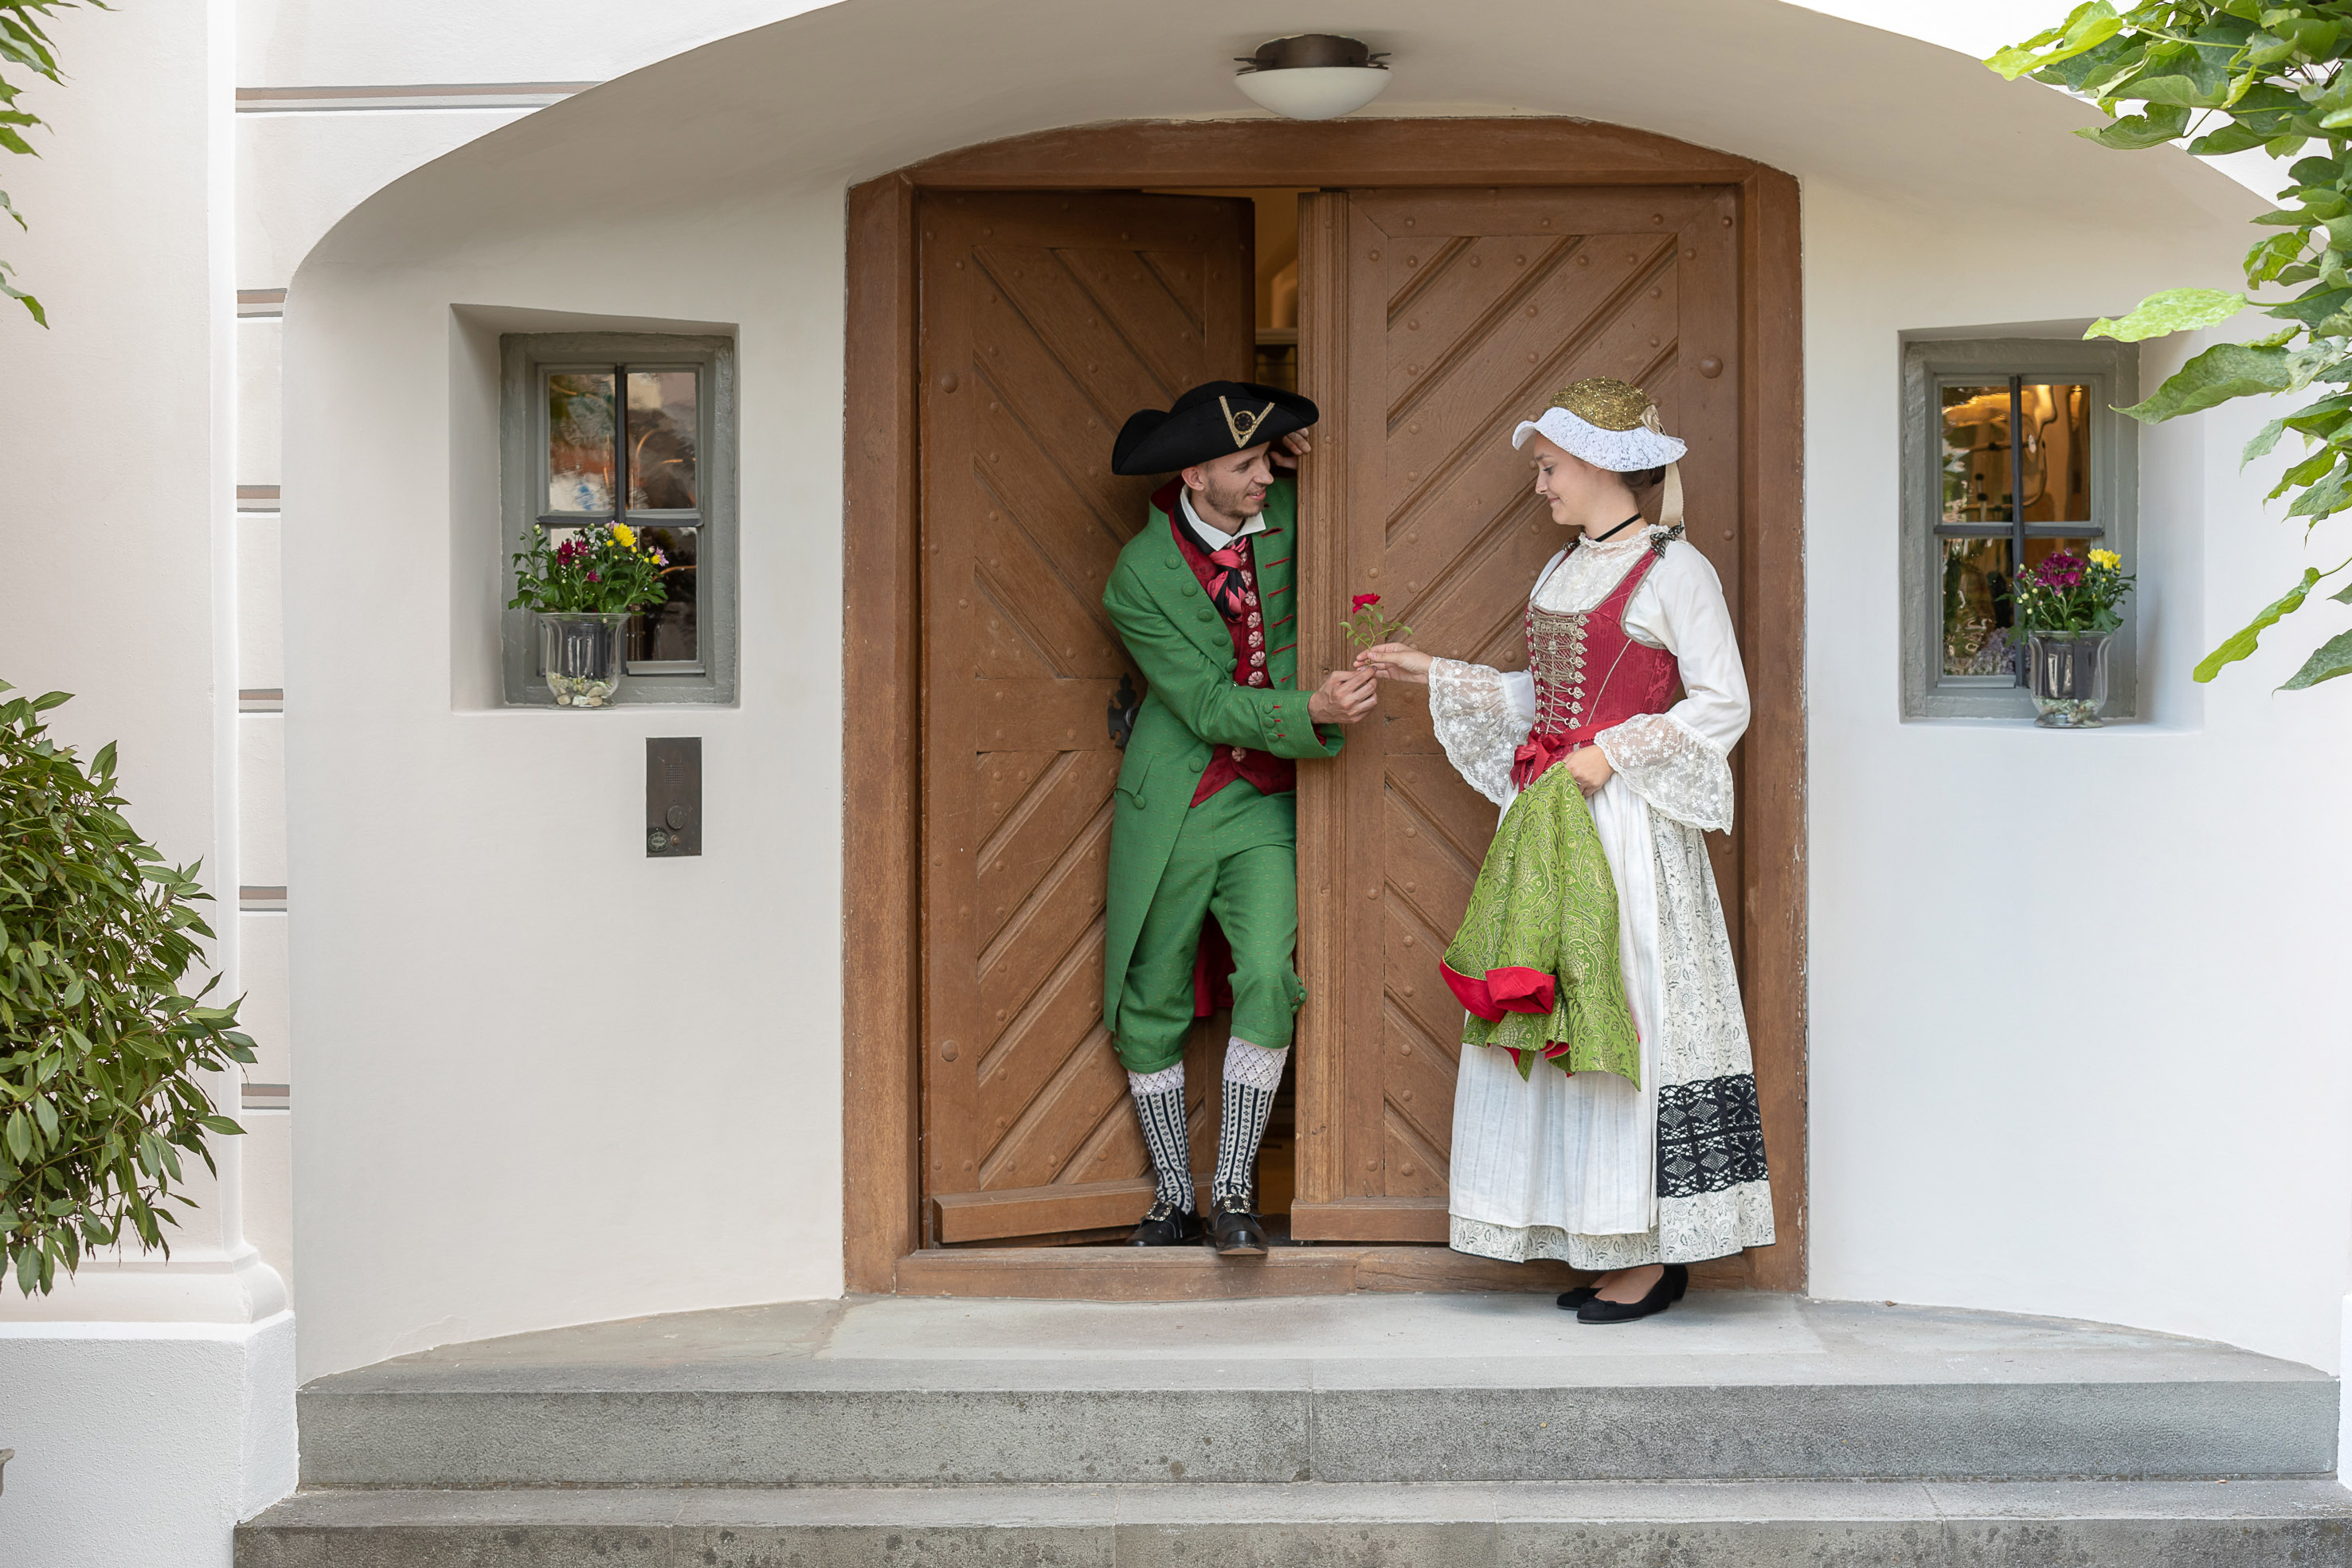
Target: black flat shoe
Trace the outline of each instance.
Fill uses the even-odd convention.
[[[1593,1299],[1598,1293],[1598,1286],[1584,1286],[1575,1288],[1561,1293],[1556,1299],[1556,1304],[1561,1311],[1577,1312],[1585,1302]]]
[[[1664,1311],[1685,1294],[1688,1281],[1688,1268],[1680,1264],[1666,1264],[1657,1283],[1638,1302],[1623,1303],[1603,1301],[1596,1295],[1577,1308],[1578,1321],[1582,1323],[1611,1323],[1634,1321]]]
[[[1127,1245],[1140,1247],[1170,1246],[1197,1244],[1202,1234],[1202,1223],[1198,1214],[1190,1209],[1179,1209],[1165,1199],[1156,1202],[1128,1239]]]
[[[1262,1220],[1238,1200],[1221,1199],[1213,1206],[1208,1223],[1211,1239],[1218,1253],[1223,1256],[1263,1256],[1267,1249]]]

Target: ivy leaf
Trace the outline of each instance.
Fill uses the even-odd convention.
[[[2182,138],[2187,131],[2191,110],[2185,105],[2159,104],[2142,115],[2120,117],[2105,128],[2080,127],[2074,133],[2113,150],[2134,151],[2157,146]]]
[[[2302,690],[2352,672],[2352,630],[2330,639],[2313,653],[2297,673],[2277,689],[2282,691]],[[2344,599],[2341,593],[2331,598]]]
[[[2091,0],[2072,11],[2063,24],[2036,36],[2024,44],[2002,49],[1986,60],[1987,65],[2011,80],[2029,70],[2049,67],[2085,52],[2115,37],[2124,26],[2108,0]],[[2049,47],[2049,54],[2036,52]]]
[[[2104,336],[2128,342],[2212,326],[2231,318],[2245,307],[2247,300],[2243,293],[2193,287],[2168,289],[2148,296],[2123,319],[2099,318],[2084,334],[2085,339]]]
[[[2192,678],[2200,684],[2210,682],[2224,665],[2247,658],[2256,650],[2260,633],[2301,607],[2311,591],[2326,575],[2313,568],[2305,568],[2301,582],[2259,613],[2252,622],[2229,638],[2195,667]]]
[[[2240,396],[2284,391],[2293,384],[2296,370],[2290,362],[2294,357],[2283,348],[2260,349],[2235,343],[2217,345],[2193,357],[2147,400],[2118,411],[2149,424],[2206,409]]]

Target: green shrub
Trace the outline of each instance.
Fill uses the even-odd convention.
[[[89,1250],[120,1243],[169,1251],[163,1227],[178,1224],[170,1207],[194,1208],[183,1191],[182,1150],[213,1166],[205,1134],[240,1134],[237,1124],[214,1113],[194,1074],[255,1060],[251,1040],[236,1030],[236,1007],[202,1006],[217,976],[192,998],[179,990],[214,935],[194,906],[210,899],[194,880],[197,865],[173,869],[121,816],[111,742],[85,768],[73,749],[50,741],[39,716],[69,699],[68,693],[0,701],[0,1285],[10,1270],[26,1294],[51,1290],[60,1263],[69,1275]]]

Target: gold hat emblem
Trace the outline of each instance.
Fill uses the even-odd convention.
[[[1275,410],[1276,405],[1270,402],[1263,409],[1253,413],[1245,409],[1238,413],[1231,407],[1228,398],[1221,394],[1219,403],[1237,450],[1244,449],[1254,444],[1255,433]]]
[[[1550,407],[1561,408],[1600,429],[1622,433],[1642,425],[1654,432],[1660,430],[1651,398],[1643,389],[1615,378],[1597,377],[1578,382],[1561,390],[1550,402]]]

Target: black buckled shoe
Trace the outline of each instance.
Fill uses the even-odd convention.
[[[1658,1282],[1638,1302],[1623,1303],[1601,1300],[1597,1295],[1576,1309],[1580,1323],[1611,1323],[1634,1321],[1660,1312],[1683,1297],[1687,1288],[1688,1269],[1681,1264],[1665,1264]]]
[[[1219,1197],[1213,1204],[1208,1225],[1211,1239],[1221,1256],[1264,1256],[1267,1248],[1263,1221],[1251,1210],[1244,1198]]]
[[[1127,1245],[1140,1247],[1171,1246],[1198,1244],[1202,1235],[1202,1223],[1199,1214],[1189,1208],[1179,1209],[1170,1200],[1160,1199],[1155,1203],[1128,1239]]]

